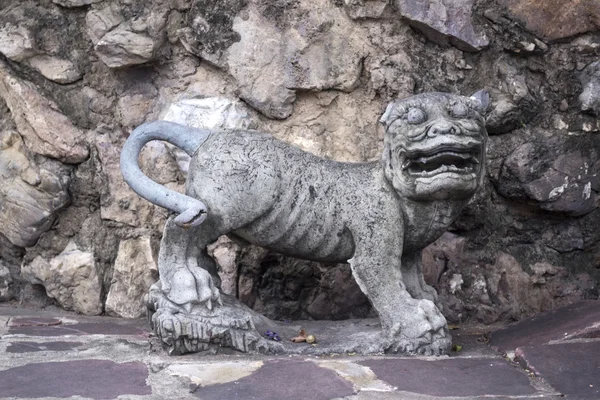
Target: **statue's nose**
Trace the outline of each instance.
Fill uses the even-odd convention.
[[[428,136],[431,137],[448,134],[457,134],[458,132],[454,124],[446,121],[438,121],[431,126],[428,131]]]

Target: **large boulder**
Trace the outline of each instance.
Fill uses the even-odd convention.
[[[166,37],[164,30],[169,10],[163,1],[153,1],[151,5],[140,10],[137,5],[130,2],[116,2],[108,5],[101,9],[91,9],[86,16],[87,31],[97,54],[106,65],[111,68],[122,68],[147,63],[155,59],[159,48],[164,42]]]
[[[107,314],[127,318],[140,318],[146,314],[146,303],[144,299],[150,288],[158,279],[157,263],[151,247],[150,238],[146,237],[126,240],[120,242],[117,257],[115,261],[111,287],[106,300],[105,306]]]
[[[97,272],[93,253],[80,250],[75,243],[70,242],[60,255],[48,260],[38,256],[30,263],[22,265],[21,272],[23,278],[33,284],[43,285],[48,296],[56,300],[63,308],[87,315],[99,315],[102,311],[100,279]]]
[[[44,97],[35,87],[32,83],[21,79],[14,75],[6,63],[0,61],[0,95],[7,104],[19,132],[23,137],[29,149],[36,153],[57,159],[66,163],[80,163],[88,157],[88,149],[84,142],[83,132],[79,129],[63,114],[59,110],[58,106],[52,101]]]
[[[343,11],[333,6],[330,1],[318,0],[309,4],[289,1],[278,4],[266,4],[262,1],[228,1],[216,2],[202,0],[195,3],[188,15],[188,25],[180,29],[180,38],[186,49],[227,71],[236,79],[239,96],[269,118],[284,119],[291,115],[297,90],[316,91],[331,89],[351,91],[358,85],[361,72],[362,60],[365,56],[365,44],[357,27],[353,25]]]
[[[69,204],[70,198],[68,191],[70,180],[68,168],[64,168],[60,164],[40,157],[36,157],[26,148],[20,135],[14,131],[8,130],[0,133],[0,178],[3,182],[0,186],[0,231],[12,244],[22,247],[34,245],[42,233],[50,229],[56,218],[58,213]]]
[[[600,3],[593,0],[576,0],[561,2],[542,0],[498,0],[499,5],[506,7],[507,14],[522,23],[526,29],[547,40],[558,40],[568,38],[580,34],[600,29]]]
[[[475,0],[432,0],[428,1],[414,0],[395,0],[394,4],[399,10],[401,15],[414,27],[419,30],[430,40],[443,45],[452,44],[464,51],[478,51],[488,46],[489,42],[484,32],[475,29],[472,20],[472,16]]]
[[[594,113],[596,115],[600,116],[600,61],[595,61],[586,66],[579,75],[579,79],[582,85],[583,90],[579,97],[582,111]]]

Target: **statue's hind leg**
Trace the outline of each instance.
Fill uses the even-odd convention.
[[[214,227],[210,220],[198,227],[185,228],[178,225],[170,218],[165,227],[159,257],[159,266],[160,280],[151,288],[149,296],[149,310],[153,311],[152,320],[154,331],[167,347],[171,354],[177,354],[207,350],[221,346],[232,347],[241,351],[259,350],[265,346],[265,342],[255,330],[253,320],[253,312],[239,303],[236,298],[223,298],[218,289],[220,283],[215,262],[207,253],[206,248],[208,244],[216,239],[222,232]]]

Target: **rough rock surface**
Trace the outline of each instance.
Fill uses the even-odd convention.
[[[182,42],[186,49],[229,72],[237,81],[237,88],[241,98],[270,118],[285,119],[291,115],[297,90],[321,91],[327,89],[351,91],[358,85],[366,46],[355,26],[348,23],[348,18],[342,10],[330,9],[328,13],[319,12],[325,7],[326,0],[320,0],[310,3],[287,1],[280,4],[266,4],[260,1],[248,1],[243,16],[229,15],[232,4],[241,9],[245,2],[223,2],[207,7],[205,1],[197,2],[188,15],[189,25],[180,29]],[[291,7],[304,18],[300,20],[287,17],[286,9]],[[224,18],[228,23],[222,24]]]
[[[42,157],[35,158],[26,148],[20,135],[11,129],[0,133],[0,175],[2,182],[0,189],[0,232],[14,245],[24,247],[34,245],[41,234],[50,229],[56,218],[59,211],[68,205],[70,198],[68,192],[68,187],[70,182],[69,169]]]
[[[93,253],[82,251],[77,248],[76,244],[71,242],[67,246],[62,253],[48,261],[40,257],[35,258],[31,263],[23,265],[21,271],[23,278],[34,284],[40,284],[44,286],[48,295],[56,300],[63,308],[87,315],[99,315],[102,311],[100,280],[96,269]]]
[[[475,0],[433,0],[429,1],[409,0],[395,0],[394,4],[399,9],[402,16],[413,26],[434,42],[442,45],[450,43],[465,51],[477,51],[487,46],[489,43],[484,33],[475,29],[472,22],[472,12],[475,4]]]
[[[591,112],[597,115],[600,115],[600,61],[595,61],[586,66],[579,76],[579,79],[583,87],[583,90],[579,97],[579,101],[581,102],[581,110],[584,111]]]
[[[157,281],[158,273],[156,261],[152,251],[150,239],[146,237],[122,241],[119,245],[119,250],[115,261],[111,287],[106,300],[106,314],[128,318],[139,318],[145,315],[146,309],[145,296],[148,292],[151,285]]]
[[[498,0],[499,5],[506,7],[507,13],[523,24],[526,29],[547,40],[557,40],[572,37],[578,34],[594,31],[600,28],[600,4],[592,0],[577,0],[565,2],[560,1],[534,0]]]
[[[80,79],[82,75],[76,66],[71,61],[45,55],[40,55],[28,59],[29,65],[40,72],[46,78],[55,82],[65,84],[72,83]]]
[[[12,299],[12,286],[13,280],[9,269],[5,266],[0,263],[0,301],[8,301]]]
[[[462,244],[452,257],[435,247],[435,273],[431,279],[447,303],[448,317],[455,320],[475,319],[486,322],[511,320],[582,298],[597,298],[600,275],[600,212],[598,205],[600,98],[597,68],[600,57],[596,2],[514,0],[459,2],[467,6],[460,16],[447,0],[426,1],[427,13],[411,1],[365,0],[228,0],[224,1],[60,0],[56,1],[0,1],[0,134],[4,139],[16,132],[24,143],[0,150],[1,159],[10,153],[10,162],[3,164],[1,189],[18,188],[24,207],[17,210],[0,195],[0,215],[9,217],[13,224],[0,223],[0,262],[3,266],[0,290],[11,298],[40,305],[48,304],[44,289],[22,278],[20,265],[29,265],[36,257],[52,261],[72,241],[93,254],[101,283],[102,303],[112,287],[119,242],[142,237],[159,240],[167,213],[139,198],[124,184],[118,170],[118,155],[125,138],[135,126],[178,110],[177,122],[235,121],[235,126],[259,129],[316,154],[342,161],[364,161],[377,159],[384,139],[376,122],[391,99],[427,91],[447,91],[465,94],[487,87],[493,99],[486,120],[490,136],[486,188],[468,207],[450,230]],[[285,258],[257,248],[222,242],[213,251],[221,264],[225,289],[272,318],[338,318],[369,315],[370,307],[342,264],[325,273],[321,265]],[[156,142],[140,156],[146,172],[157,181],[183,191],[182,162],[164,145]],[[229,106],[202,107],[216,97]],[[106,37],[118,37],[109,47],[96,46]],[[50,184],[37,184],[32,169]],[[410,22],[409,11],[424,18]],[[240,273],[227,275],[235,263]],[[522,295],[525,288],[535,295]]]
[[[42,96],[31,83],[20,79],[11,73],[7,64],[0,62],[0,95],[7,104],[18,130],[31,150],[37,153],[58,159],[67,163],[78,163],[84,160],[88,155],[88,151],[85,145],[81,143],[83,132],[69,121],[67,117],[58,111],[56,104]]]

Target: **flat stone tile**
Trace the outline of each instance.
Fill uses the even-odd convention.
[[[298,360],[270,360],[264,362],[263,366],[253,373],[236,381],[216,385],[199,387],[194,393],[203,400],[222,400],[226,399],[247,400],[327,400],[340,397],[348,396],[354,393],[351,383],[341,378],[333,371],[319,367],[314,362]]]
[[[74,396],[81,396],[96,399],[113,399],[120,395],[144,395],[151,394],[151,389],[146,383],[148,372],[146,367],[143,363],[135,362],[119,364],[111,361],[90,359],[64,362],[35,363],[0,371],[0,396],[10,398],[29,398],[52,397],[64,398]]]
[[[594,300],[580,302],[523,320],[496,331],[491,334],[490,344],[501,351],[513,351],[518,347],[547,343],[553,340],[600,337],[600,301]]]
[[[24,353],[46,351],[65,351],[72,350],[84,344],[80,342],[67,342],[63,341],[47,342],[36,342],[28,341],[26,342],[13,342],[9,344],[6,350],[7,353]]]
[[[14,318],[9,321],[9,326],[13,327],[36,326],[52,326],[61,324],[61,320],[56,318],[38,317],[23,317],[21,318]]]
[[[397,359],[389,358],[383,359],[362,361],[360,364],[370,367],[378,378],[398,388],[398,390],[433,396],[446,396],[469,397],[489,395],[505,396],[531,395],[537,391],[530,384],[528,378],[525,374],[503,360],[483,358],[457,358],[434,360],[430,361],[417,359]]]
[[[119,324],[109,321],[98,323],[88,323],[66,324],[51,326],[36,325],[14,326],[9,327],[8,334],[19,334],[29,336],[40,336],[44,337],[51,336],[82,335],[98,334],[107,335],[147,335],[149,331],[135,326],[123,324]]]
[[[516,352],[517,358],[532,371],[546,380],[550,385],[570,399],[600,399],[600,341],[595,340],[590,342],[578,343],[563,343],[548,345],[527,346],[522,348],[518,348]]]

